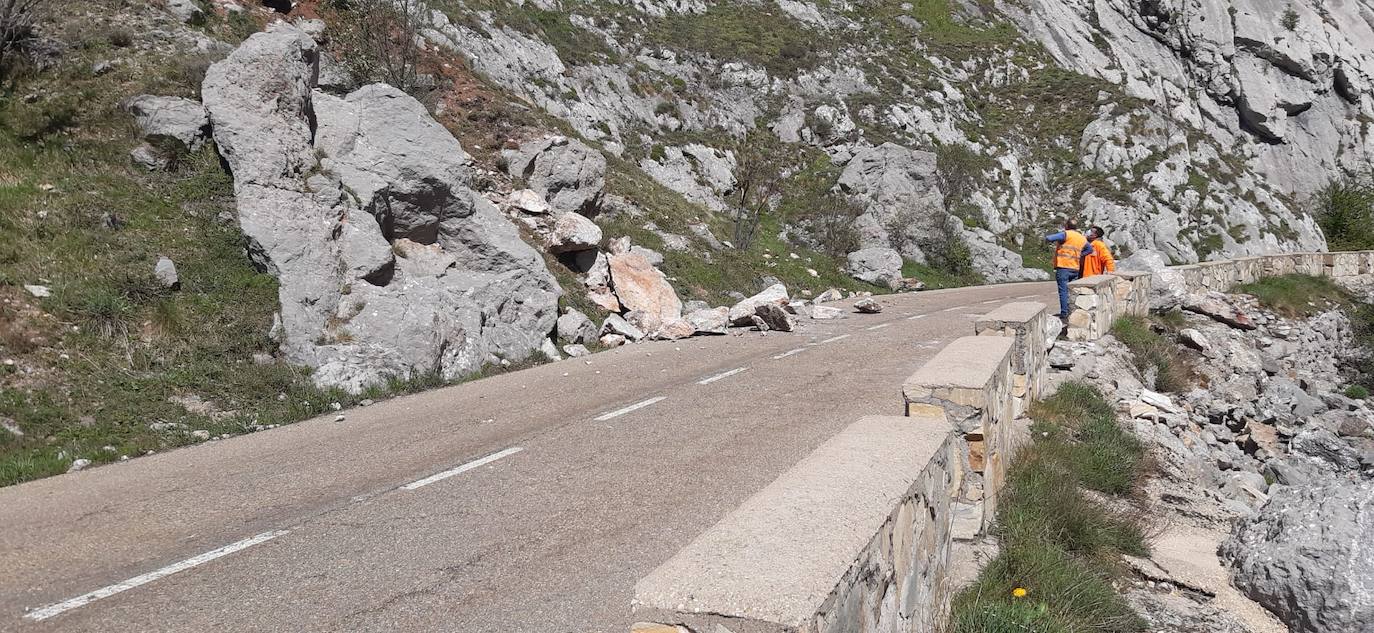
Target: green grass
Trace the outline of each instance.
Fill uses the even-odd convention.
[[[1368,398],[1370,393],[1369,389],[1362,385],[1349,385],[1344,391],[1345,396],[1353,399],[1362,400]]]
[[[1118,319],[1111,328],[1111,334],[1131,350],[1135,367],[1144,375],[1154,374],[1154,389],[1165,392],[1181,392],[1190,388],[1193,382],[1191,368],[1181,353],[1177,344],[1152,330],[1150,319],[1136,316],[1126,316]]]
[[[764,67],[775,76],[791,77],[802,70],[814,68],[821,60],[828,38],[826,33],[810,29],[772,4],[733,3],[709,3],[704,13],[671,13],[650,23],[647,34],[647,40],[669,45],[678,49],[705,53],[724,61],[743,61]]]
[[[977,272],[970,270],[955,272],[944,270],[925,264],[921,264],[907,259],[903,265],[902,276],[918,279],[925,283],[927,289],[937,289],[963,287],[983,284],[987,281]]]
[[[1129,633],[1144,630],[1144,624],[1112,587],[1121,576],[1119,559],[1122,554],[1147,555],[1142,517],[1117,512],[1086,496],[1084,489],[1096,490],[1112,496],[1125,497],[1135,493],[1145,463],[1144,449],[1136,438],[1117,423],[1111,406],[1093,386],[1068,382],[1054,395],[1032,407],[1034,440],[1015,455],[999,504],[995,533],[999,542],[1000,552],[982,571],[975,582],[955,597],[951,625],[956,633],[1040,632],[1044,633],[1111,632]],[[1012,594],[1017,587],[1027,591],[1023,598]]]
[[[1250,284],[1243,284],[1233,288],[1232,292],[1254,295],[1263,307],[1287,317],[1308,317],[1324,311],[1349,305],[1353,296],[1342,287],[1328,278],[1297,274],[1291,274],[1265,278]]]

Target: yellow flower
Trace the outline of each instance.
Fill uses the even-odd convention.
[[[1012,590],[1013,597],[1018,598],[1024,598],[1028,593],[1026,589],[1021,587],[1017,587]]]

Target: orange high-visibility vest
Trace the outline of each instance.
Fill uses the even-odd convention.
[[[1083,259],[1083,277],[1115,272],[1114,258],[1103,240],[1099,239],[1092,242],[1093,253]]]
[[[1082,252],[1087,243],[1085,236],[1078,231],[1070,230],[1064,230],[1065,238],[1056,250],[1054,267],[1079,271]]]

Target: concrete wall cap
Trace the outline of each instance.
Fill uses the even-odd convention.
[[[1095,288],[1114,283],[1116,279],[1115,275],[1107,274],[1096,275],[1083,278],[1072,281],[1068,284],[1071,288],[1078,287],[1082,287]]]
[[[841,431],[637,583],[634,596],[635,610],[715,614],[798,629],[816,615],[825,600],[836,589],[853,562],[872,541],[902,499],[907,497],[929,464],[951,438],[951,427],[941,418],[866,416]]]
[[[977,319],[977,324],[1002,322],[1011,323],[1024,323],[1032,321],[1046,311],[1047,306],[1039,302],[1013,302],[1001,306]]]
[[[1001,367],[1008,365],[1015,340],[1011,337],[993,336],[972,336],[956,339],[947,345],[909,378],[903,386],[947,387],[981,389],[986,387],[995,380]]]

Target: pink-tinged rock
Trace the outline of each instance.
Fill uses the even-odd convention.
[[[654,316],[665,322],[681,319],[682,303],[662,272],[653,267],[642,254],[631,252],[612,255],[608,258],[612,282],[617,297],[624,308],[633,311],[641,311]]]

